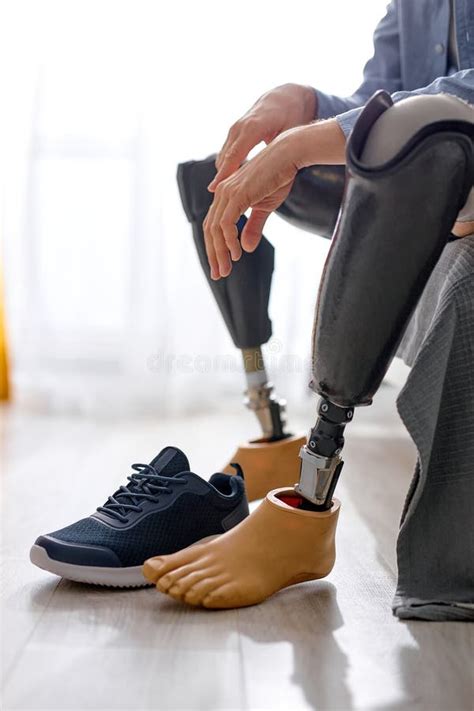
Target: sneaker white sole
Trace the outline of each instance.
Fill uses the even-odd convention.
[[[143,587],[153,585],[143,575],[141,566],[137,566],[121,568],[90,566],[70,564],[50,558],[45,548],[34,543],[30,551],[30,559],[33,564],[43,570],[72,581],[94,585],[127,588]],[[200,544],[218,537],[216,534],[197,541],[193,545]]]

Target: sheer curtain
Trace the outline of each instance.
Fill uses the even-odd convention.
[[[114,414],[141,412],[169,413],[217,407],[225,395],[242,390],[241,366],[201,272],[177,192],[175,176],[177,162],[201,158],[218,149],[230,124],[264,91],[287,80],[311,84],[336,93],[350,93],[358,83],[363,63],[370,53],[372,28],[384,9],[381,0],[362,3],[295,0],[289,5],[278,0],[228,2],[179,0],[173,2],[86,0],[17,2],[4,6],[1,43],[3,112],[1,134],[3,185],[2,224],[8,315],[16,399],[48,410]],[[306,398],[312,313],[327,242],[294,229],[273,217],[265,231],[278,250],[271,304],[274,336],[266,349],[272,376],[296,405]]]

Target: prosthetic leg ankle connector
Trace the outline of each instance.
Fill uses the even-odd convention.
[[[295,486],[295,490],[304,500],[311,509],[324,511],[331,508],[333,494],[343,466],[343,461],[340,456],[344,443],[343,431],[346,425],[352,420],[354,411],[353,407],[342,407],[334,404],[325,398],[321,398],[318,408],[318,418],[314,427],[310,432],[307,443],[302,447],[299,454],[301,461],[299,482]]]
[[[271,381],[254,387],[249,387],[245,394],[245,398],[244,402],[247,408],[255,412],[261,426],[264,438],[273,441],[284,439],[289,434],[285,431],[286,425],[286,401],[282,399],[277,399]]]

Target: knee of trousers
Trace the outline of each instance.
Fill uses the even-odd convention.
[[[384,376],[413,311],[450,235],[450,230],[472,187],[474,178],[474,123],[461,118],[440,119],[412,127],[405,132],[392,119],[401,114],[385,92],[379,92],[367,104],[352,132],[347,149],[347,181],[344,201],[320,284],[313,336],[313,389],[336,404],[346,407],[370,403]]]
[[[438,94],[434,95],[418,95],[401,100],[385,111],[375,122],[371,129],[362,152],[361,159],[367,167],[375,167],[381,165],[395,157],[400,151],[420,130],[440,121],[462,121],[474,123],[474,106],[469,104],[455,96],[447,94]],[[463,222],[474,221],[474,188],[469,194],[464,205],[456,219]]]
[[[177,177],[179,191],[184,211],[192,227],[192,232],[200,263],[212,292],[235,346],[239,348],[249,348],[258,346],[268,341],[272,333],[272,327],[268,312],[268,308],[274,264],[274,248],[264,236],[254,253],[244,253],[239,261],[234,263],[232,271],[228,277],[215,281],[211,279],[204,238],[203,222],[212,202],[212,194],[207,190],[207,186],[216,174],[215,155],[208,158],[200,161],[189,161],[178,166]],[[239,236],[247,220],[243,215],[238,224]]]

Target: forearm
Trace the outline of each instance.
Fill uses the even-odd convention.
[[[335,119],[329,119],[293,129],[287,132],[287,139],[292,147],[293,159],[297,169],[319,164],[324,165],[345,164],[346,136]]]

